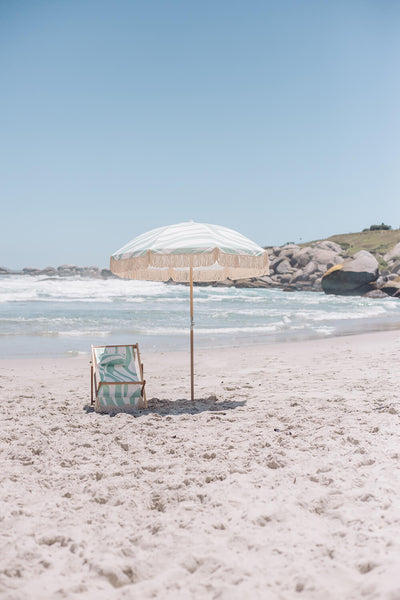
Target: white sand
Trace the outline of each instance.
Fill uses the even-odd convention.
[[[197,402],[189,404],[188,354],[143,355],[149,398],[151,410],[136,414],[101,415],[83,410],[89,399],[88,359],[0,361],[1,435],[0,597],[9,600],[79,598],[112,600],[116,598],[207,599],[400,599],[400,516],[399,381],[400,331],[352,337],[197,353]]]

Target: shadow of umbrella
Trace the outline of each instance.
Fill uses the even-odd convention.
[[[218,415],[226,415],[231,411],[246,405],[246,401],[224,400],[219,401],[207,399],[200,399],[189,403],[187,399],[171,400],[153,398],[148,401],[148,408],[139,409],[132,407],[128,407],[121,409],[117,408],[113,411],[105,413],[96,413],[96,416],[104,416],[113,417],[119,414],[124,413],[136,418],[150,414],[152,415],[157,414],[161,416],[177,416],[185,414],[193,415],[205,412]],[[94,407],[86,404],[84,408],[86,413],[94,413]]]

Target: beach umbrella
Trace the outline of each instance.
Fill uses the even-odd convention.
[[[191,221],[154,229],[135,238],[113,254],[110,260],[110,270],[121,278],[157,281],[165,281],[186,282],[190,284],[190,343],[191,365],[191,399],[194,400],[194,360],[193,339],[194,331],[193,308],[193,282],[211,282],[262,276],[268,274],[268,252],[239,233],[225,227]]]

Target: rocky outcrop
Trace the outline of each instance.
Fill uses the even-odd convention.
[[[48,267],[41,269],[30,267],[26,267],[19,271],[12,271],[4,267],[0,267],[0,275],[14,275],[16,274],[21,275],[36,276],[59,277],[105,278],[119,278],[108,269],[100,269],[96,266],[89,266],[81,267],[70,264],[65,264],[56,268],[52,267]]]
[[[277,287],[282,287],[287,290],[308,290],[321,291],[321,278],[328,268],[344,260],[343,252],[340,246],[334,242],[326,241],[320,242],[316,242],[304,247],[292,244],[288,244],[284,246],[269,248],[270,268],[269,280],[270,286]]]
[[[7,275],[12,274],[12,271],[9,269],[5,267],[0,267],[0,275]]]
[[[384,295],[392,295],[400,298],[398,291],[400,276],[400,242],[384,255],[378,255],[384,269],[379,273],[378,263],[372,254],[363,250],[350,258],[339,244],[326,239],[303,246],[291,243],[280,247],[268,247],[270,273],[264,277],[235,280],[227,280],[210,284],[217,287],[262,288],[279,288],[288,291],[324,291],[329,294],[362,295],[368,294],[369,297],[384,297]],[[108,269],[100,269],[96,266],[81,267],[70,264],[65,264],[56,268],[50,267],[39,269],[28,267],[19,272],[13,271],[5,267],[0,267],[0,276],[23,274],[29,276],[38,275],[50,277],[118,278]],[[205,282],[196,284],[207,286],[211,283]]]
[[[352,257],[346,259],[343,263],[332,266],[324,275],[321,281],[322,288],[326,294],[349,295],[363,295],[377,288],[373,284],[378,279],[379,273],[379,266],[375,257],[365,250],[361,250]]]
[[[328,268],[343,261],[345,257],[341,248],[338,244],[330,241],[319,241],[304,247],[294,244],[289,244],[279,247],[268,247],[269,263],[269,275],[257,278],[218,282],[212,285],[219,287],[228,287],[232,286],[244,288],[281,288],[287,291],[306,290],[321,291],[321,278]]]

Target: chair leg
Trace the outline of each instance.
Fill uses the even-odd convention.
[[[93,364],[91,364],[91,405],[92,407],[94,403],[93,394]]]
[[[142,389],[142,395],[144,403],[144,408],[147,408],[147,400],[145,388],[145,382],[146,384],[145,380]]]

